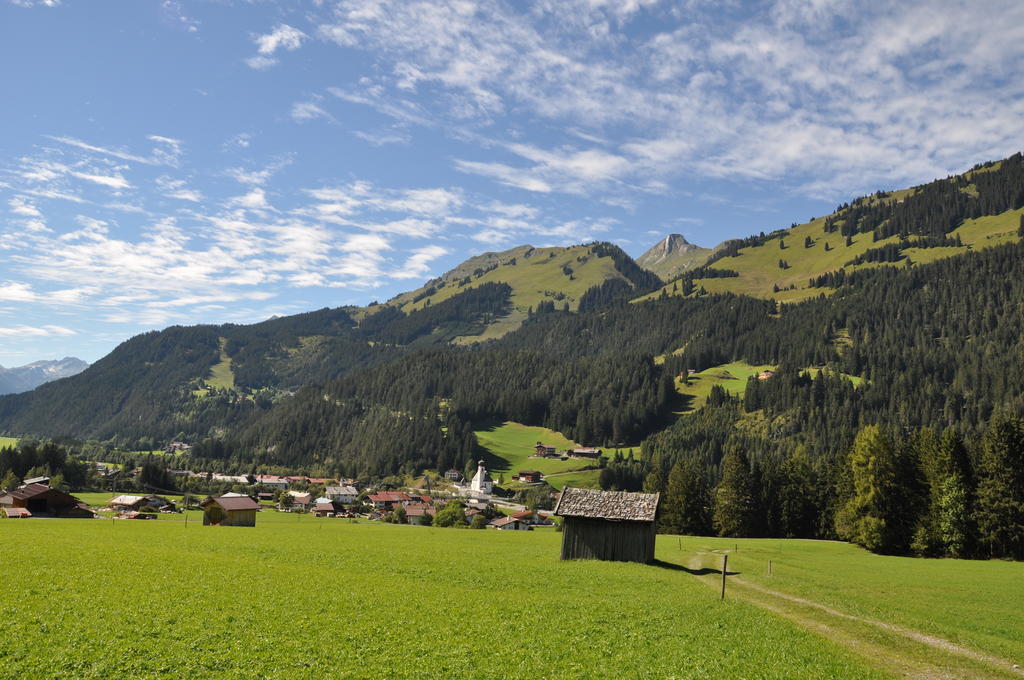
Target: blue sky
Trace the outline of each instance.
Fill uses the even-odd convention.
[[[841,0],[707,1],[606,0],[464,1],[0,0],[0,59],[4,88],[0,136],[0,365],[71,355],[94,361],[132,334],[173,324],[247,322],[310,309],[388,299],[484,250],[610,240],[637,256],[664,234],[677,231],[702,246],[803,221],[863,193],[928,181],[1021,150],[1024,128],[1024,4],[1016,0],[869,2]]]

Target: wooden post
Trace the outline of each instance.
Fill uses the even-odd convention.
[[[726,588],[727,563],[728,559],[728,554],[723,555],[722,572],[722,582],[721,599],[724,600]]]
[[[772,561],[770,560],[768,560],[768,575],[771,576],[772,574]]]

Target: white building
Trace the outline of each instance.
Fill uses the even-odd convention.
[[[493,483],[484,465],[484,461],[480,460],[478,464],[478,469],[471,483],[470,490],[475,493],[486,494],[491,494]]]
[[[326,489],[326,494],[332,501],[347,505],[354,503],[359,494],[358,490],[352,486],[328,486]]]

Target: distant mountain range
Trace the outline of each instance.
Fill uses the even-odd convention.
[[[75,375],[85,370],[90,364],[74,357],[66,357],[60,360],[36,361],[20,367],[5,368],[0,365],[0,394],[10,394],[30,391],[43,384],[55,380]]]

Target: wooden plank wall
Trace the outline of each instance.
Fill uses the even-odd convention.
[[[592,559],[648,563],[654,560],[655,527],[653,522],[608,521],[582,518],[564,518],[561,559]]]

